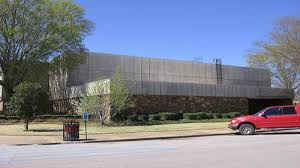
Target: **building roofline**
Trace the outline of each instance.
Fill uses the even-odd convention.
[[[203,62],[199,62],[191,60],[182,60],[178,59],[162,58],[152,57],[148,57],[133,55],[121,54],[117,54],[102,52],[90,52],[91,55],[89,56],[99,56],[103,55],[110,56],[117,56],[130,57],[144,59],[153,59],[169,61],[177,61],[189,63],[202,64],[206,64],[211,65],[216,63]],[[257,68],[245,66],[232,65],[228,64],[222,64],[223,66],[227,66],[239,68],[255,70],[259,70],[268,71],[267,69],[257,67]]]

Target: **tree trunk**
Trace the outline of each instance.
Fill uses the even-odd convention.
[[[101,111],[99,110],[98,114],[100,122],[100,124],[103,129],[104,126],[104,122],[102,114],[101,116]]]
[[[6,102],[7,103],[9,102],[12,95],[13,95],[13,91],[10,89],[4,88],[6,87],[2,86],[2,97],[3,107],[3,111],[6,115],[8,112],[7,106]]]
[[[29,120],[27,118],[25,121],[25,131],[28,131]]]
[[[13,86],[6,84],[4,80],[2,83],[3,84],[2,87],[2,96],[3,108],[3,112],[6,113],[7,113],[7,107],[6,103],[8,103],[9,102],[11,97],[12,97],[14,93],[13,90]],[[3,80],[5,79],[3,76]]]

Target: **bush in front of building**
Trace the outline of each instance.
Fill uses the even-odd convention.
[[[189,120],[204,120],[213,119],[214,117],[215,116],[211,113],[203,112],[199,112],[195,113],[186,113],[182,114],[185,116],[182,118]]]
[[[127,121],[132,122],[138,122],[139,120],[139,119],[138,115],[134,114],[132,115],[131,115],[127,117]]]
[[[231,118],[231,115],[228,113],[224,113],[223,115],[222,113],[222,118],[227,119]]]
[[[223,118],[231,119],[232,118],[237,117],[243,114],[244,113],[238,112],[228,112],[230,113],[226,113],[222,114]]]
[[[0,115],[0,120],[7,120],[6,116],[4,115]]]
[[[215,113],[215,118],[220,119],[222,119],[223,118],[223,114],[219,113],[217,113],[216,115]]]
[[[199,113],[184,113],[183,116],[184,119],[189,120],[197,120],[199,117]]]
[[[208,113],[208,119],[214,119],[214,114],[210,113]]]
[[[161,119],[161,115],[157,114],[153,114],[149,115],[149,120],[152,121],[160,121]]]
[[[171,120],[176,121],[181,119],[182,118],[180,113],[165,112],[162,112],[158,114],[161,116],[161,120]]]
[[[232,118],[240,116],[242,114],[239,112],[230,112],[230,114]]]
[[[138,115],[138,121],[146,122],[149,121],[149,116],[145,114],[141,114],[143,115]]]
[[[149,119],[149,115],[145,114],[131,114],[133,115],[129,115],[127,118],[127,122],[126,123],[130,125],[135,124],[133,125],[139,124],[143,124],[141,125],[148,123]]]
[[[203,112],[199,112],[198,119],[200,120],[213,119],[214,118],[212,114],[211,113]]]

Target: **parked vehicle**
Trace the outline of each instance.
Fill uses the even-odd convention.
[[[238,130],[242,135],[250,135],[255,134],[255,131],[259,129],[266,128],[289,128],[300,127],[300,105],[294,105],[296,106],[290,105],[292,106],[274,106],[266,108],[252,115],[243,116],[232,118],[228,127],[234,130]]]

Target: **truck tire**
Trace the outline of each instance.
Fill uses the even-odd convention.
[[[249,124],[242,124],[239,128],[239,133],[242,135],[253,135],[255,133],[255,129],[253,125]]]

